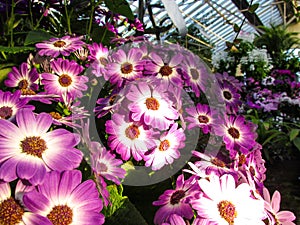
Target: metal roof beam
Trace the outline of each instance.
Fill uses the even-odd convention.
[[[243,14],[249,22],[251,24],[255,26],[255,27],[260,26],[264,26],[264,25],[261,21],[259,17],[258,17],[256,13],[250,13],[250,12],[246,10],[249,9],[250,5],[249,4],[246,0],[231,0],[236,6]]]

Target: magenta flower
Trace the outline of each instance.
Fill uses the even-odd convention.
[[[124,169],[120,167],[123,163],[123,161],[119,159],[116,159],[116,156],[105,149],[105,147],[101,147],[99,143],[93,145],[94,149],[92,150],[91,159],[91,165],[93,172],[94,173],[96,177],[101,176],[108,180],[112,181],[118,185],[122,182],[119,180],[125,178],[126,171]]]
[[[7,182],[9,182],[19,178],[27,181],[33,185],[39,184],[43,182],[45,177],[46,171],[55,170],[61,171],[64,170],[70,170],[78,167],[82,159],[82,152],[74,148],[79,142],[80,140],[78,136],[64,129],[57,129],[52,131],[48,131],[52,124],[52,119],[50,115],[46,113],[42,113],[35,116],[31,110],[27,109],[21,109],[16,115],[16,120],[17,126],[11,122],[6,120],[0,120],[0,180]]]
[[[220,92],[221,100],[225,102],[227,112],[232,114],[236,114],[239,109],[239,107],[242,103],[240,100],[240,94],[238,94],[236,89],[231,85],[225,83],[220,86]]]
[[[33,213],[35,217],[43,216],[47,221],[45,225],[59,224],[90,225],[100,225],[104,223],[104,217],[100,212],[103,206],[95,184],[92,180],[88,180],[81,183],[82,176],[80,171],[74,170],[66,171],[60,172],[56,171],[52,171],[46,174],[44,183],[38,186],[36,190],[24,194],[23,201],[25,206]],[[39,224],[32,224],[35,225],[41,225]]]
[[[216,176],[210,176],[209,180],[205,179],[201,179],[197,182],[202,191],[202,195],[197,198],[190,201],[191,204],[201,218],[210,220],[210,224],[231,225],[231,224],[238,225],[265,225],[262,220],[265,218],[264,207],[264,202],[260,199],[256,199],[251,196],[251,189],[249,185],[245,183],[236,186],[233,176],[226,174],[220,177]]]
[[[26,212],[24,207],[19,200],[21,200],[12,197],[11,189],[9,183],[1,183],[0,186],[0,224],[6,225],[15,224],[33,225],[34,224],[38,225],[43,224],[47,224],[47,220],[43,217],[38,215],[36,216],[32,213],[30,212]],[[19,189],[17,184],[15,195],[19,195],[18,194]]]
[[[139,121],[143,122],[147,125],[151,125],[153,128],[157,128],[161,130],[165,130],[169,128],[170,125],[174,123],[174,120],[178,119],[179,115],[178,111],[173,107],[173,102],[170,101],[168,96],[169,92],[165,85],[161,83],[157,85],[151,85],[148,83],[141,81],[136,84],[131,85],[129,88],[129,93],[125,96],[132,102],[127,106],[132,113],[131,117],[135,121]]]
[[[116,52],[112,53],[110,59],[112,59],[112,62],[109,62],[106,67],[106,72],[104,75],[105,80],[110,80],[111,84],[118,86],[116,87],[120,87],[127,81],[131,81],[136,79],[142,76],[143,64],[145,63],[141,60],[143,55],[141,51],[137,48],[132,48],[126,53],[124,49],[120,49]]]
[[[165,222],[161,224],[163,225],[186,225],[186,223],[184,219],[180,216],[176,214],[173,214],[169,216],[169,222]]]
[[[182,53],[175,54],[168,60],[169,59],[164,59],[160,56],[154,52],[149,53],[150,62],[148,60],[145,66],[146,74],[151,74],[157,76],[157,78],[162,79],[163,83],[167,84],[171,83],[175,85],[175,86],[179,86],[182,87],[183,85],[183,81],[180,73],[178,73],[177,69],[180,69],[180,63],[182,63],[183,57]]]
[[[156,144],[156,147],[147,152],[144,157],[145,162],[145,166],[149,167],[150,165],[152,168],[152,170],[157,170],[161,169],[164,165],[172,164],[174,160],[179,158],[180,154],[179,150],[183,148],[186,144],[184,142],[186,138],[183,129],[181,128],[178,129],[178,124],[174,123],[168,131],[164,132],[161,136],[159,140],[155,140]]]
[[[242,91],[242,89],[243,83],[241,82],[233,76],[230,75],[226,72],[222,73],[224,74],[217,73],[216,76],[217,79],[220,85],[227,84],[228,84],[234,87],[234,89],[237,89],[238,91]]]
[[[183,71],[187,73],[187,80],[185,81],[187,86],[190,86],[195,94],[196,97],[199,97],[201,91],[204,92],[206,88],[205,89],[207,78],[208,80],[207,76],[209,75],[208,69],[198,56],[197,56],[193,54],[188,54],[185,58],[183,66]]]
[[[120,154],[123,160],[128,160],[132,155],[135,160],[139,161],[143,159],[144,153],[155,146],[153,135],[153,131],[139,122],[125,121],[125,115],[114,113],[111,120],[106,121],[106,131],[108,134],[108,144],[110,148]]]
[[[244,117],[240,115],[236,116],[225,116],[225,120],[224,123],[214,127],[215,131],[216,134],[222,137],[227,149],[230,153],[231,158],[235,158],[235,156],[238,152],[239,151],[244,154],[247,154],[249,151],[256,143],[255,138],[256,140],[256,133],[251,129],[253,128],[250,122],[246,122]]]
[[[105,66],[107,65],[108,61],[108,57],[109,53],[108,48],[104,47],[100,42],[100,44],[96,43],[94,43],[88,46],[90,53],[90,54],[88,57],[88,58],[91,62],[92,63],[91,66],[93,68],[93,72],[97,78],[98,77],[103,76],[106,72]]]
[[[265,208],[267,211],[268,218],[269,224],[291,225],[296,225],[296,224],[292,222],[296,219],[295,214],[289,211],[280,211],[280,207],[281,197],[280,193],[276,190],[273,195],[271,200],[270,195],[270,194],[267,188],[263,188],[263,197],[265,201]]]
[[[29,101],[26,99],[20,99],[21,93],[22,92],[18,90],[13,93],[9,92],[10,91],[4,92],[0,90],[0,119],[3,119],[12,120],[15,116],[18,111],[23,108],[28,108],[32,110],[34,110],[35,107],[27,104]]]
[[[41,82],[44,86],[46,93],[59,95],[63,99],[69,98],[73,99],[82,97],[82,92],[88,89],[87,85],[85,84],[88,80],[87,76],[79,75],[83,70],[83,67],[78,64],[74,61],[65,60],[60,58],[56,59],[58,60],[51,61],[51,66],[54,74],[50,73],[44,73],[41,75],[42,79]]]
[[[35,68],[30,69],[29,65],[25,62],[20,65],[19,70],[15,67],[13,67],[11,72],[9,72],[7,78],[4,82],[4,84],[8,87],[16,87],[22,91],[22,94],[33,94],[38,90],[38,86],[37,81],[39,79],[39,75],[36,70]]]
[[[216,120],[216,115],[217,115],[215,111],[210,109],[208,105],[197,103],[196,107],[192,107],[186,108],[186,111],[189,116],[185,119],[189,122],[188,129],[191,129],[195,127],[200,127],[202,131],[205,135],[212,131],[211,130],[213,125],[215,125],[219,124],[217,118]]]
[[[155,215],[154,222],[156,224],[163,224],[164,222],[173,221],[172,215],[176,214],[181,217],[188,219],[192,218],[194,214],[190,204],[188,203],[194,198],[195,186],[191,179],[185,181],[183,175],[179,175],[177,178],[175,190],[167,190],[161,195],[160,195],[158,200],[153,202],[153,206],[160,206]]]
[[[65,36],[61,38],[52,38],[48,41],[45,41],[41,43],[36,43],[36,48],[38,48],[38,54],[42,56],[50,56],[54,58],[58,57],[60,54],[64,56],[69,56],[71,52],[74,52],[79,49],[85,44],[81,39],[80,41],[81,37],[75,37]]]

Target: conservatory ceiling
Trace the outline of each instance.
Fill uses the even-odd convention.
[[[242,0],[175,0],[178,6],[187,27],[191,25],[195,26],[200,31],[201,35],[209,44],[202,43],[201,40],[195,37],[191,33],[187,33],[187,37],[191,38],[194,40],[199,40],[199,44],[209,48],[220,49],[225,48],[225,42],[234,40],[236,34],[233,29],[234,25],[242,26],[242,31],[252,33],[256,33],[261,32],[256,28],[261,25],[265,26],[294,23],[296,21],[295,16],[294,6],[300,5],[300,1],[292,1],[288,3],[284,1],[264,0],[253,0],[251,4],[260,4],[254,13],[249,13],[248,8],[252,1]],[[168,14],[160,0],[130,0],[130,5],[135,14],[143,21],[145,25],[146,33],[155,33],[154,38],[158,38],[162,40],[167,39],[176,29]]]

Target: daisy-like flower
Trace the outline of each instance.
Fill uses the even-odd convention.
[[[139,161],[143,159],[143,155],[148,149],[153,148],[155,144],[153,136],[154,135],[153,131],[146,126],[139,122],[126,121],[125,116],[116,113],[112,115],[112,120],[106,121],[106,131],[108,134],[108,144],[110,148],[120,154],[123,160],[128,160],[132,155],[135,160]]]
[[[209,74],[208,69],[198,56],[197,56],[193,54],[188,54],[185,58],[183,69],[187,74],[187,76],[186,85],[191,87],[197,98],[198,96],[199,98],[201,90],[203,92],[204,92],[206,83],[205,82],[207,79],[207,75]]]
[[[216,113],[215,111],[210,109],[208,105],[199,103],[195,106],[197,107],[192,107],[186,108],[186,113],[187,111],[188,116],[185,120],[189,122],[188,127],[188,129],[191,129],[195,127],[200,127],[202,131],[205,135],[212,131],[210,130],[212,129],[212,125],[216,124],[217,126],[218,122],[216,118]]]
[[[229,150],[231,159],[234,159],[237,153],[240,152],[244,154],[248,154],[250,148],[251,149],[255,144],[256,146],[256,141],[255,141],[257,134],[253,131],[253,127],[250,122],[246,122],[244,117],[241,115],[237,115],[239,116],[225,116],[225,120],[224,120],[223,124],[220,124],[214,127],[215,133],[221,137],[223,137],[223,140],[226,146],[226,149]]]
[[[175,190],[167,190],[161,195],[160,195],[158,200],[153,202],[153,206],[160,206],[155,215],[154,220],[154,224],[162,224],[171,220],[172,222],[172,215],[176,214],[181,217],[183,217],[187,219],[191,219],[194,215],[193,211],[189,202],[194,196],[196,186],[194,181],[190,179],[185,181],[182,174],[178,176],[176,182],[176,186]]]
[[[192,206],[197,212],[198,216],[210,220],[210,224],[227,225],[264,225],[263,220],[265,216],[264,209],[264,202],[260,199],[256,199],[251,196],[251,189],[248,184],[244,183],[237,186],[232,175],[226,174],[220,177],[216,176],[211,176],[209,180],[205,179],[200,179],[198,183],[202,191],[202,195],[197,199],[190,200]]]
[[[32,213],[30,212],[26,212],[24,207],[21,203],[20,205],[19,199],[16,199],[12,197],[11,193],[11,189],[9,183],[1,183],[0,186],[0,224],[7,225],[11,225],[20,224],[24,225],[43,224],[47,224],[47,220],[43,217],[38,215],[36,216]],[[15,195],[19,195],[18,194],[19,188],[18,190],[19,185],[18,184],[15,191]]]
[[[263,182],[265,181],[266,177],[266,172],[265,161],[262,157],[261,150],[262,146],[257,143],[251,151],[246,155],[241,154],[238,156],[238,160],[234,160],[239,163],[238,164],[238,168],[235,169],[240,173],[243,173],[243,176],[247,177],[247,176],[251,177],[249,178],[254,181],[257,190],[259,190],[261,194],[264,186]]]
[[[16,67],[13,67],[11,72],[9,72],[7,78],[4,82],[4,84],[8,87],[15,87],[21,90],[23,95],[24,94],[35,94],[35,91],[39,90],[38,89],[38,84],[36,83],[39,77],[39,75],[34,67],[31,70],[27,63],[23,62],[20,66],[18,70]]]
[[[211,156],[207,154],[204,154],[200,152],[196,151],[192,151],[193,155],[194,156],[202,160],[196,161],[195,161],[193,165],[191,162],[188,163],[194,171],[185,170],[183,171],[189,172],[195,175],[202,177],[206,177],[211,175],[211,174],[219,176],[229,173],[235,173],[228,166],[225,160],[220,159],[220,157],[216,156]],[[202,175],[206,174],[205,175],[205,176]]]
[[[220,86],[220,94],[221,100],[225,102],[226,106],[226,111],[229,113],[234,113],[234,114],[238,111],[239,107],[242,103],[240,100],[240,94],[238,94],[235,88],[231,85],[224,83],[224,84]]]
[[[78,64],[74,61],[65,60],[61,58],[58,59],[51,61],[51,67],[54,73],[55,74],[49,73],[45,73],[41,74],[42,79],[41,82],[44,86],[46,93],[59,95],[63,99],[69,98],[73,99],[82,97],[82,92],[88,89],[87,85],[85,84],[88,80],[87,76],[79,75],[83,70],[83,67]]]
[[[169,221],[167,222],[162,223],[162,225],[186,225],[186,223],[184,219],[180,216],[176,214],[173,214],[169,216]]]
[[[85,44],[81,39],[81,37],[75,37],[65,36],[61,38],[52,38],[48,40],[41,43],[36,43],[36,47],[38,50],[38,54],[42,56],[50,56],[54,58],[58,57],[60,54],[64,56],[69,56],[71,52],[75,52],[76,50],[81,49],[84,44]]]
[[[0,120],[0,180],[7,182],[13,181],[18,178],[28,181],[30,184],[34,185],[42,183],[45,177],[46,171],[55,170],[61,171],[64,170],[69,170],[78,167],[82,159],[82,154],[80,150],[73,148],[79,143],[80,139],[77,135],[70,132],[64,129],[57,129],[52,131],[48,131],[52,124],[52,119],[50,115],[46,113],[42,113],[35,116],[31,110],[27,109],[21,109],[16,115],[16,122],[18,126],[7,120]]]
[[[157,128],[161,130],[165,130],[168,129],[170,125],[174,123],[174,120],[178,119],[179,115],[178,111],[173,107],[173,103],[168,96],[169,94],[168,90],[164,84],[165,83],[151,84],[141,81],[136,84],[129,85],[129,93],[125,96],[132,102],[127,106],[132,113],[131,117],[135,121],[142,121],[147,125],[151,125],[153,128]]]
[[[9,92],[10,91],[4,92],[0,90],[0,119],[4,119],[11,120],[15,117],[15,115],[18,111],[19,110],[23,108],[28,108],[32,110],[34,110],[35,107],[30,105],[27,105],[28,101],[27,99],[20,99],[21,93],[22,92],[18,90],[13,93]]]
[[[156,147],[147,152],[144,157],[145,162],[145,166],[147,167],[151,166],[153,170],[157,170],[161,169],[164,165],[172,164],[174,160],[175,159],[179,159],[180,155],[179,149],[182,149],[185,145],[184,140],[185,142],[186,137],[182,128],[178,128],[178,124],[174,123],[168,131],[164,132],[161,136],[159,140],[155,140],[156,144]]]
[[[220,85],[224,84],[225,83],[231,85],[236,89],[240,91],[242,91],[242,89],[243,83],[241,82],[233,76],[230,75],[226,72],[222,73],[224,74],[216,73],[216,77]]]
[[[101,147],[99,142],[98,144],[94,144],[93,147],[97,149],[92,150],[91,159],[91,165],[93,172],[94,173],[96,177],[101,176],[108,180],[112,181],[118,185],[122,182],[119,180],[125,178],[126,171],[122,168],[120,167],[123,163],[123,161],[119,159],[116,159],[116,156],[108,151],[107,151],[105,147]]]
[[[182,63],[183,57],[183,55],[179,53],[177,54],[173,53],[175,54],[168,60],[169,59],[164,59],[160,56],[154,52],[151,52],[148,56],[150,60],[149,59],[145,65],[145,74],[149,74],[157,76],[160,80],[161,78],[165,84],[173,83],[175,86],[179,86],[182,87],[183,85],[183,81],[181,77],[181,73],[177,73],[179,72],[176,70],[181,68],[180,63]]]
[[[89,44],[88,48],[90,52],[88,59],[92,62],[91,66],[96,77],[102,76],[104,75],[106,71],[105,66],[107,65],[108,61],[108,57],[109,53],[108,48],[102,45],[102,43],[98,44],[99,43],[94,43],[90,45]]]
[[[109,80],[112,84],[118,86],[116,87],[120,87],[127,81],[131,81],[141,77],[144,63],[141,59],[142,59],[143,53],[137,48],[131,48],[128,52],[128,54],[125,50],[121,49],[120,49],[116,52],[112,53],[111,57],[109,57],[113,60],[107,64],[106,68],[106,72],[103,77],[107,80]]]
[[[265,208],[267,211],[268,218],[267,219],[269,223],[267,224],[278,225],[276,224],[285,225],[296,225],[296,224],[292,222],[296,219],[295,214],[289,211],[280,211],[280,207],[281,197],[280,192],[276,190],[273,194],[272,199],[270,198],[270,194],[267,188],[263,188],[263,197],[265,201]]]
[[[42,216],[47,219],[47,223],[41,223],[44,225],[50,225],[54,224],[67,225],[71,224],[78,225],[100,225],[104,223],[104,217],[100,212],[102,209],[103,205],[95,184],[92,180],[88,180],[81,183],[82,176],[80,171],[76,170],[72,170],[68,171],[64,171],[60,172],[56,171],[52,171],[46,174],[44,183],[38,186],[36,190],[24,194],[23,199],[24,205],[37,217]],[[41,225],[39,224],[32,224],[35,225]]]

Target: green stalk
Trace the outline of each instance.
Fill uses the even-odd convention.
[[[92,29],[92,25],[94,14],[95,7],[94,2],[95,1],[91,0],[91,12],[90,16],[88,29],[87,33],[88,37],[90,37],[91,29]]]
[[[70,35],[72,34],[70,21],[70,17],[68,13],[67,4],[67,0],[64,0],[65,13],[67,22],[68,32]]]

